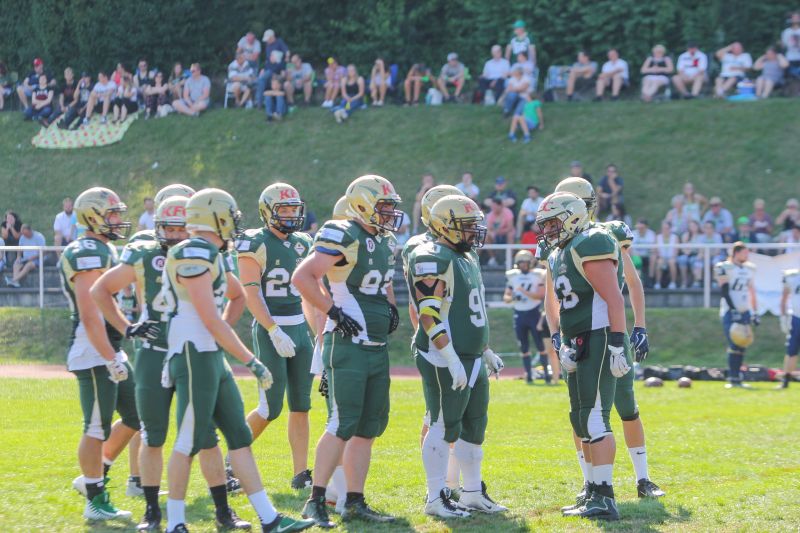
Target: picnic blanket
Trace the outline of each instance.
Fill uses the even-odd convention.
[[[113,124],[110,121],[101,125],[99,116],[93,116],[89,124],[80,126],[77,130],[62,129],[57,126],[58,120],[46,128],[42,127],[32,140],[32,144],[37,148],[52,149],[67,149],[102,146],[109,145],[120,141],[132,123],[137,118],[139,114],[131,114],[123,123]]]

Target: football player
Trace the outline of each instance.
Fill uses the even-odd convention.
[[[135,405],[133,373],[121,348],[122,335],[105,322],[90,295],[91,286],[104,272],[117,263],[116,250],[109,242],[127,238],[132,224],[123,220],[127,207],[114,192],[106,188],[93,187],[80,194],[73,205],[77,223],[85,227],[85,234],[71,243],[64,250],[58,264],[63,291],[70,305],[73,323],[73,332],[67,348],[67,368],[77,376],[84,423],[83,435],[77,452],[82,475],[73,481],[73,487],[87,497],[83,516],[91,521],[131,517],[131,512],[117,509],[111,502],[105,484],[109,466],[138,431],[140,424]],[[146,328],[128,331],[130,337],[146,334]],[[121,422],[111,425],[115,409],[120,414]]]
[[[536,261],[533,254],[527,250],[519,250],[514,257],[514,268],[505,272],[507,283],[503,298],[505,303],[513,303],[514,313],[514,328],[522,355],[522,360],[526,375],[526,380],[528,384],[533,384],[531,355],[529,339],[532,335],[539,356],[539,361],[543,368],[545,382],[550,385],[551,379],[548,369],[548,355],[544,344],[539,326],[541,318],[541,306],[544,296],[544,283],[546,274],[546,270],[533,268]]]
[[[167,197],[178,196],[189,198],[196,192],[192,187],[178,183],[174,183],[166,186],[159,190],[154,197],[154,204],[157,208]],[[134,233],[128,240],[129,244],[140,240],[155,241],[157,240],[156,230],[145,229]]]
[[[619,519],[613,491],[613,466],[616,446],[609,419],[614,398],[617,380],[631,371],[625,351],[629,350],[624,301],[621,288],[623,284],[622,253],[616,240],[603,228],[591,226],[585,202],[572,193],[556,192],[544,199],[537,214],[537,223],[541,229],[541,238],[549,249],[546,293],[554,292],[558,302],[557,322],[549,324],[554,332],[558,325],[563,336],[559,353],[562,368],[569,374],[575,374],[568,382],[570,401],[570,419],[575,433],[588,443],[592,464],[588,498],[578,507],[564,511],[564,515],[611,520]]]
[[[245,289],[248,308],[255,319],[253,326],[254,353],[269,369],[274,381],[269,390],[259,389],[259,406],[248,415],[247,419],[255,440],[281,414],[285,394],[289,405],[288,433],[294,468],[294,476],[290,483],[293,490],[310,487],[312,480],[308,464],[310,392],[314,377],[310,370],[313,353],[313,346],[299,293],[291,283],[291,276],[297,264],[308,255],[312,245],[312,238],[302,231],[305,205],[296,189],[285,183],[275,183],[265,188],[259,198],[259,215],[265,226],[246,231],[236,245],[239,259],[239,277]]]
[[[570,192],[585,201],[590,224],[606,229],[618,243],[622,252],[622,267],[634,317],[634,326],[629,339],[637,362],[641,363],[647,356],[649,349],[645,318],[645,299],[643,285],[630,256],[633,234],[629,227],[623,221],[595,222],[597,202],[595,190],[588,181],[579,177],[572,177],[561,181],[556,187],[555,192]],[[635,374],[631,372],[617,380],[614,404],[616,410],[622,421],[625,441],[634,469],[637,482],[637,496],[642,497],[660,497],[665,495],[664,491],[649,479],[649,473],[644,428],[635,398],[634,389]],[[584,487],[576,498],[576,505],[563,508],[567,510],[579,507],[587,497],[586,490],[591,480],[589,476],[592,468],[592,460],[589,446],[573,434],[579,462],[584,478]],[[629,360],[628,364],[633,367],[633,360]],[[567,379],[575,379],[574,374]]]
[[[185,498],[193,456],[201,450],[217,447],[214,425],[220,430],[227,441],[230,460],[234,470],[240,477],[241,484],[260,520],[264,532],[300,531],[312,526],[314,521],[293,520],[277,513],[264,490],[251,448],[252,434],[245,420],[243,402],[231,370],[224,357],[224,350],[246,365],[256,377],[260,386],[268,389],[273,381],[269,370],[245,347],[231,326],[244,310],[245,298],[241,284],[232,273],[232,259],[222,254],[240,234],[239,223],[241,215],[232,196],[221,189],[203,189],[191,197],[186,206],[186,227],[190,237],[169,249],[164,269],[158,310],[169,314],[168,349],[162,385],[175,387],[177,402],[178,432],[168,467],[169,497],[167,503],[167,533],[186,533]]]
[[[749,251],[744,243],[739,241],[733,243],[730,257],[714,266],[714,275],[721,292],[720,315],[728,345],[728,362],[729,370],[727,388],[752,388],[742,382],[741,367],[746,349],[752,341],[752,329],[750,325],[759,325],[759,318],[755,313],[757,306],[756,294],[753,282],[756,266],[748,261]]]
[[[146,502],[146,511],[136,530],[150,531],[159,529],[162,518],[158,498],[163,467],[163,445],[166,439],[174,388],[163,388],[161,382],[162,369],[167,351],[167,327],[169,316],[162,312],[164,302],[158,302],[165,259],[169,248],[188,238],[185,226],[187,197],[173,196],[165,198],[157,207],[155,217],[155,232],[157,240],[140,240],[127,244],[122,252],[119,264],[102,275],[92,287],[91,294],[108,322],[121,332],[145,328],[147,332],[136,354],[134,371],[136,376],[136,405],[141,420],[143,445],[140,450],[141,482]],[[225,468],[219,445],[199,451],[199,459],[202,472],[208,483],[210,493],[215,503],[217,525],[224,529],[250,529],[250,524],[240,519],[228,505]],[[144,295],[144,311],[139,324],[131,324],[114,301],[113,294],[132,283],[136,284],[137,292]],[[209,431],[215,434],[215,429],[210,426]]]
[[[408,270],[412,276],[415,306],[419,311],[419,323],[414,340],[415,359],[422,378],[430,425],[422,446],[422,456],[428,482],[425,514],[445,518],[461,518],[470,516],[471,510],[489,513],[504,512],[507,508],[494,502],[488,495],[481,471],[489,397],[487,367],[491,373],[498,373],[503,367],[502,361],[488,346],[489,330],[480,264],[472,250],[483,246],[487,228],[481,224],[484,217],[476,203],[464,195],[449,195],[438,200],[430,210],[430,227],[437,236],[436,240],[419,245],[408,257]],[[449,446],[454,443],[453,451],[463,476],[463,488],[457,505],[451,498],[446,486]]]
[[[397,207],[401,198],[388,180],[375,174],[356,178],[346,191],[350,220],[326,222],[317,234],[313,253],[297,267],[292,280],[304,299],[329,316],[324,328],[322,356],[328,383],[328,422],[317,446],[313,477],[312,493],[303,510],[303,516],[312,518],[319,527],[332,527],[325,505],[326,487],[344,451],[343,463],[347,482],[347,498],[342,520],[357,518],[378,522],[391,522],[395,518],[377,512],[367,505],[363,495],[373,442],[387,428],[389,409],[389,377],[388,336],[397,326],[399,320],[392,287],[396,240],[393,235],[402,222],[403,214]],[[330,294],[320,287],[323,278],[327,278]]]
[[[783,272],[783,288],[781,302],[781,309],[780,324],[781,330],[786,336],[786,353],[784,361],[784,374],[782,382],[777,388],[783,389],[788,388],[792,373],[796,369],[798,354],[800,350],[800,269],[792,269]]]

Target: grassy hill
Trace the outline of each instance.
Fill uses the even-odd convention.
[[[345,125],[335,125],[332,115],[320,109],[300,109],[281,124],[266,124],[261,112],[241,110],[213,110],[199,119],[172,116],[167,119],[135,122],[121,143],[109,147],[68,151],[35,150],[29,142],[39,125],[22,122],[19,113],[0,113],[0,209],[13,208],[48,234],[63,195],[75,195],[88,186],[101,184],[118,190],[137,217],[143,197],[176,180],[198,187],[219,186],[236,195],[249,223],[257,223],[256,197],[264,186],[280,178],[293,182],[318,216],[325,217],[352,177],[371,172],[390,177],[406,200],[405,208],[410,211],[421,173],[432,172],[441,182],[455,182],[463,171],[471,170],[484,193],[491,189],[494,176],[505,175],[519,195],[529,183],[548,190],[568,172],[569,160],[580,159],[597,179],[608,162],[617,163],[626,182],[626,199],[630,213],[659,221],[668,208],[669,198],[691,179],[702,194],[722,196],[735,214],[749,213],[754,196],[764,196],[775,215],[787,197],[800,195],[796,155],[800,124],[791,118],[797,114],[797,100],[780,99],[750,103],[698,101],[645,105],[634,101],[609,104],[547,104],[544,111],[546,128],[528,146],[510,144],[505,137],[507,126],[498,109],[470,106],[369,109],[358,113]]]

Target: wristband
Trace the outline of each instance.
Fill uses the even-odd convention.
[[[268,326],[267,331],[269,334],[273,334],[278,328],[279,327],[277,323],[276,322],[272,322],[274,323],[269,327]]]
[[[458,360],[458,356],[454,349],[452,342],[449,342],[444,348],[438,349],[440,354],[448,363],[448,364],[456,360]]]
[[[621,332],[610,332],[608,335],[608,344],[612,346],[624,346],[624,340],[625,334]]]

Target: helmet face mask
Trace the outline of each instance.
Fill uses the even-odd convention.
[[[540,231],[538,241],[547,247],[557,246],[569,239],[563,228],[563,221],[558,217],[552,217],[538,222]]]
[[[381,200],[375,205],[373,217],[375,219],[374,226],[385,232],[398,232],[403,223],[404,213],[396,208],[399,202],[392,200]]]
[[[188,238],[188,233],[186,230],[185,224],[181,225],[170,223],[160,223],[156,223],[156,236],[158,241],[165,250],[179,243]]]
[[[186,230],[186,206],[188,202],[188,198],[184,196],[175,195],[165,198],[158,204],[155,217],[156,237],[163,249],[167,249],[172,246],[188,238],[188,233]]]
[[[259,214],[261,219],[267,227],[273,228],[282,233],[286,234],[301,230],[305,222],[305,204],[301,199],[297,190],[289,184],[279,182],[268,186],[262,192],[259,198]]]
[[[127,238],[131,234],[132,224],[123,220],[123,216],[127,211],[127,207],[111,189],[100,187],[93,187],[80,194],[74,204],[74,211],[76,215],[78,224],[82,225],[88,231],[111,240],[118,240]]]
[[[396,208],[402,200],[390,182],[381,176],[373,175],[367,175],[358,178],[349,185],[346,194],[349,217],[358,221],[362,224],[374,228],[379,233],[397,232],[401,226],[404,218],[404,213]]]
[[[514,263],[524,274],[532,269],[535,262],[535,258],[531,252],[527,250],[521,250],[515,254]]]
[[[127,239],[130,235],[132,228],[132,223],[122,221],[124,215],[127,211],[127,206],[121,202],[107,211],[104,217],[98,212],[103,220],[103,224],[98,228],[98,232],[111,240],[118,240]]]
[[[479,223],[483,221],[483,216],[473,219],[463,219],[457,220],[453,219],[453,228],[461,234],[462,238],[459,242],[455,244],[458,251],[465,252],[470,250],[483,248],[487,234],[487,227]]]
[[[536,222],[540,230],[539,243],[548,248],[557,246],[562,248],[576,235],[584,230],[588,222],[588,217],[585,201],[570,192],[557,192],[547,196],[540,206],[537,213]]]
[[[431,223],[430,230],[440,238],[446,240],[457,252],[466,253],[471,250],[483,247],[486,239],[487,229],[483,224],[484,216],[475,202],[464,195],[448,195],[437,201],[430,211]]]

